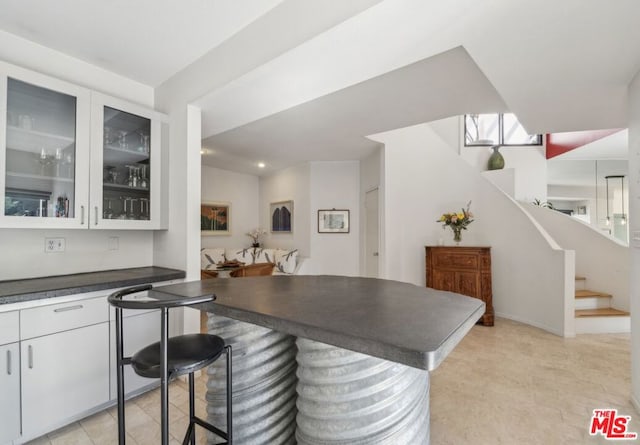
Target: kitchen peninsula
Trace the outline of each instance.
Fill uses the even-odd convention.
[[[237,440],[243,444],[290,443],[295,436],[296,443],[429,444],[429,371],[437,367],[484,313],[485,305],[481,300],[389,280],[335,276],[273,276],[218,280],[205,280],[159,287],[152,292],[159,299],[165,294],[186,297],[215,294],[217,300],[200,306],[209,313],[208,329],[234,346],[234,432]],[[224,372],[218,372],[217,362],[210,369],[207,395],[209,420],[218,425],[224,425]]]

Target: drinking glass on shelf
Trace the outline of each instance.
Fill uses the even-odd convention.
[[[146,177],[146,165],[143,165],[139,168],[141,169],[139,186],[144,189],[148,189],[148,181]]]
[[[112,219],[114,213],[112,209],[112,200],[108,198],[103,199],[107,203],[103,212],[103,218],[106,219]]]
[[[119,147],[124,150],[128,149],[127,138],[127,131],[120,130],[119,145]]]
[[[149,153],[150,149],[150,148],[149,142],[150,136],[145,134],[140,134],[141,138],[141,151],[144,153]]]
[[[113,132],[111,128],[112,127],[105,126],[104,129],[104,145],[107,146],[112,144],[113,142]]]
[[[134,167],[134,187],[140,187],[140,167]]]
[[[140,219],[147,220],[149,219],[149,199],[147,198],[140,198]]]
[[[127,186],[130,187],[137,187],[137,180],[134,174],[134,172],[135,166],[130,165],[126,165],[126,167],[128,171]]]

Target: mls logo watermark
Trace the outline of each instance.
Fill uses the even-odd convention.
[[[627,431],[629,421],[631,420],[631,416],[618,415],[617,410],[615,409],[594,409],[589,432],[590,436],[602,435],[608,440],[633,440],[638,437],[637,433]]]

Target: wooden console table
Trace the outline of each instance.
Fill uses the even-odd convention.
[[[481,320],[484,326],[494,326],[494,312],[492,304],[492,283],[490,247],[429,246],[425,246],[426,262],[426,286],[436,289],[454,292],[480,299],[486,303],[486,310]]]

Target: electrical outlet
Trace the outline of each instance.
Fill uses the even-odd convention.
[[[65,238],[45,238],[45,253],[64,252],[65,250]]]
[[[119,248],[119,237],[109,237],[108,240],[108,250],[118,250]]]

